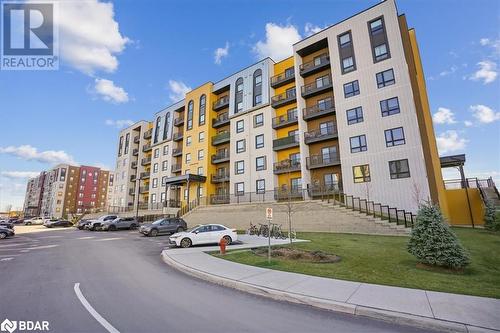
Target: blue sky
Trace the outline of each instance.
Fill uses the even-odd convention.
[[[207,81],[217,81],[267,55],[276,58],[289,52],[284,45],[373,5],[378,1],[284,1],[141,1],[123,0],[108,2],[93,0],[62,3],[59,27],[61,62],[59,71],[0,71],[0,211],[8,204],[22,206],[27,176],[65,161],[109,167],[114,166],[116,141],[119,127],[141,119],[151,119],[153,114],[169,104],[188,88],[197,86]],[[448,154],[467,153],[467,176],[494,177],[500,182],[500,79],[497,74],[500,66],[500,2],[492,0],[466,1],[401,0],[397,2],[399,12],[406,14],[410,26],[416,29],[427,81],[427,86],[441,153]],[[457,177],[456,173],[447,173],[446,177]]]

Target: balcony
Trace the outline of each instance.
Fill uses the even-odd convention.
[[[306,165],[308,170],[331,166],[340,165],[340,158],[338,154],[321,154],[317,155],[313,155],[309,157],[306,158]]]
[[[296,108],[294,112],[292,112],[288,113],[288,114],[273,118],[272,123],[272,125],[273,129],[277,129],[289,126],[290,125],[297,124],[298,120],[297,111]]]
[[[172,140],[175,141],[181,141],[183,138],[183,132],[177,132],[173,134]]]
[[[136,175],[131,175],[130,178],[131,183],[132,182],[136,181]]]
[[[229,204],[230,202],[230,198],[228,194],[224,195],[211,195],[210,199],[210,203],[214,205],[215,204]]]
[[[133,142],[137,144],[140,142],[140,137],[139,136],[135,136]]]
[[[144,145],[142,150],[143,152],[147,152],[152,150],[151,144],[147,143],[149,144]]]
[[[136,189],[132,188],[130,189],[129,190],[129,195],[134,196],[135,194],[135,190]]]
[[[274,108],[278,108],[295,102],[296,100],[296,95],[295,88],[294,90],[290,90],[281,94],[273,96],[271,99],[271,106]]]
[[[147,140],[147,139],[151,139],[152,135],[153,129],[148,129],[150,130],[145,131],[143,137],[143,138]]]
[[[229,119],[228,113],[225,113],[221,114],[216,118],[213,119],[212,126],[214,128],[218,128],[223,126],[229,124],[230,120]]]
[[[214,111],[218,111],[223,109],[229,106],[229,96],[225,96],[217,100],[213,103],[213,109]]]
[[[131,164],[131,168],[134,169],[138,168],[137,167],[137,161],[133,161]]]
[[[300,65],[300,74],[302,77],[306,77],[310,75],[314,74],[326,68],[330,68],[330,61],[329,54],[325,53],[311,61]]]
[[[217,134],[217,135],[212,137],[212,145],[218,145],[229,142],[230,140],[230,132],[222,132],[224,133]]]
[[[335,108],[334,103],[332,98],[329,98],[331,99],[327,99],[324,103],[319,104],[309,107],[303,109],[303,119],[306,120],[310,120],[329,115],[334,115],[335,113]]]
[[[182,148],[175,148],[173,149],[172,150],[172,155],[173,157],[177,157],[182,155]]]
[[[141,186],[139,189],[139,193],[142,194],[148,193],[149,191],[149,187],[147,186]]]
[[[286,71],[272,77],[271,78],[271,87],[275,89],[289,83],[294,82],[295,78],[295,74],[294,71]]]
[[[135,149],[137,148],[133,149],[133,153],[132,151],[133,155],[134,156],[138,156],[139,150],[140,149]]]
[[[228,151],[221,151],[211,156],[211,160],[212,164],[216,164],[221,163],[228,162],[230,158],[229,153]]]
[[[171,172],[174,173],[181,172],[182,165],[180,164],[173,164],[171,167]]]
[[[304,190],[301,188],[296,187],[292,187],[290,190],[286,188],[275,188],[274,192],[274,196],[275,200],[280,201],[291,199],[295,200],[298,199],[303,199]]]
[[[184,113],[180,113],[180,115],[174,119],[173,125],[178,127],[183,125],[184,123]]]
[[[315,184],[313,185],[308,185],[307,190],[310,196],[313,197],[331,195],[340,191],[342,191],[342,183],[340,182],[331,182],[323,183],[323,181],[318,179],[314,179],[311,181]]]
[[[141,165],[144,166],[151,164],[151,157],[149,156],[150,157],[143,158],[141,161]]]
[[[304,135],[304,140],[305,144],[309,144],[322,141],[338,138],[338,134],[337,129],[335,125],[328,125],[328,126],[310,131],[306,132]]]
[[[332,80],[331,82],[330,74],[329,74],[319,78],[318,78],[312,83],[305,85],[301,87],[301,93],[302,97],[306,98],[310,97],[315,96],[329,90],[332,91]]]
[[[274,174],[282,174],[290,172],[301,171],[301,165],[300,161],[292,160],[287,159],[289,160],[278,161],[280,162],[275,162],[273,166],[273,170]]]
[[[299,146],[299,136],[298,134],[296,135],[288,136],[286,137],[273,140],[273,150],[276,151]]]
[[[230,176],[229,172],[224,172],[226,173],[222,173],[212,174],[211,177],[211,181],[212,183],[216,183],[229,182],[230,178]]]
[[[150,176],[150,172],[148,171],[144,172],[141,172],[140,175],[141,180],[148,179]]]

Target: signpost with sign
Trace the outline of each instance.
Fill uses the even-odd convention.
[[[268,222],[268,263],[270,263],[271,259],[271,240],[270,242],[271,237],[271,233],[270,226],[273,216],[273,209],[269,207],[267,208],[266,209],[266,218]]]

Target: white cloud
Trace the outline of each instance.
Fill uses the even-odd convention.
[[[273,60],[278,61],[285,59],[293,54],[293,44],[300,40],[301,37],[296,27],[290,24],[283,26],[273,23],[267,23],[265,28],[266,30],[266,41],[259,41],[253,46],[253,51],[257,56],[259,60],[270,56]]]
[[[120,129],[128,127],[134,124],[134,121],[130,120],[113,120],[109,119],[105,121],[105,124],[109,126],[115,127],[118,129]]]
[[[3,171],[2,170],[1,175],[7,178],[14,179],[34,178],[40,174],[40,172],[22,171]]]
[[[214,60],[215,64],[221,64],[223,58],[227,57],[229,54],[229,44],[227,41],[224,48],[217,48],[214,52]]]
[[[36,148],[29,145],[23,145],[16,147],[17,146],[0,147],[0,153],[9,154],[20,158],[29,161],[34,160],[43,163],[54,164],[61,163],[76,164],[72,156],[63,151],[57,151],[51,150],[43,151],[39,152]]]
[[[449,109],[443,107],[439,107],[437,112],[433,114],[433,122],[436,124],[452,124],[456,123],[455,117],[453,112]]]
[[[467,127],[472,127],[473,126],[473,122],[466,120],[465,122],[464,120],[464,125]]]
[[[169,97],[170,98],[172,102],[177,102],[185,98],[186,93],[192,90],[192,88],[188,86],[184,83],[180,81],[170,80],[169,79],[168,88],[170,92]]]
[[[500,56],[500,39],[496,39],[494,40],[487,38],[481,38],[480,41],[480,45],[489,47],[493,48],[493,55],[496,56]]]
[[[474,105],[470,106],[470,109],[473,114],[474,119],[475,118],[481,123],[487,124],[490,123],[500,120],[500,112],[496,112],[492,109],[489,107],[484,105],[478,104],[479,105]]]
[[[484,85],[485,84],[493,83],[496,79],[498,74],[497,69],[497,64],[494,62],[489,60],[485,60],[478,63],[476,64],[479,68],[476,72],[469,77],[470,80],[477,81],[482,81]]]
[[[95,91],[103,100],[114,103],[125,103],[129,101],[128,93],[124,89],[120,87],[115,85],[113,81],[105,79],[101,79],[97,78],[95,81],[95,88],[94,86]]]
[[[464,149],[468,140],[463,138],[459,138],[457,131],[453,130],[448,130],[440,135],[436,138],[438,149],[440,154],[443,154]]]
[[[118,61],[116,55],[122,52],[125,48],[126,44],[130,42],[128,38],[122,35],[119,30],[119,24],[115,21],[113,4],[110,2],[100,2],[97,0],[88,0],[84,1],[59,1],[59,15],[56,23],[59,29],[59,39],[60,53],[62,60],[68,63],[73,67],[87,74],[91,75],[97,71],[102,70],[108,72],[114,72],[118,66]]]
[[[324,29],[320,27],[311,23],[306,23],[305,26],[304,30],[305,32],[305,36],[307,37],[319,32],[320,31]]]

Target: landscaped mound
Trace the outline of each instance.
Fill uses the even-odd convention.
[[[333,254],[329,254],[322,251],[308,251],[299,249],[284,247],[275,247],[271,249],[271,257],[292,260],[296,260],[305,262],[322,263],[335,263],[340,261],[342,259],[338,256]],[[268,254],[268,248],[257,248],[252,250],[253,253],[259,256],[266,257]]]

